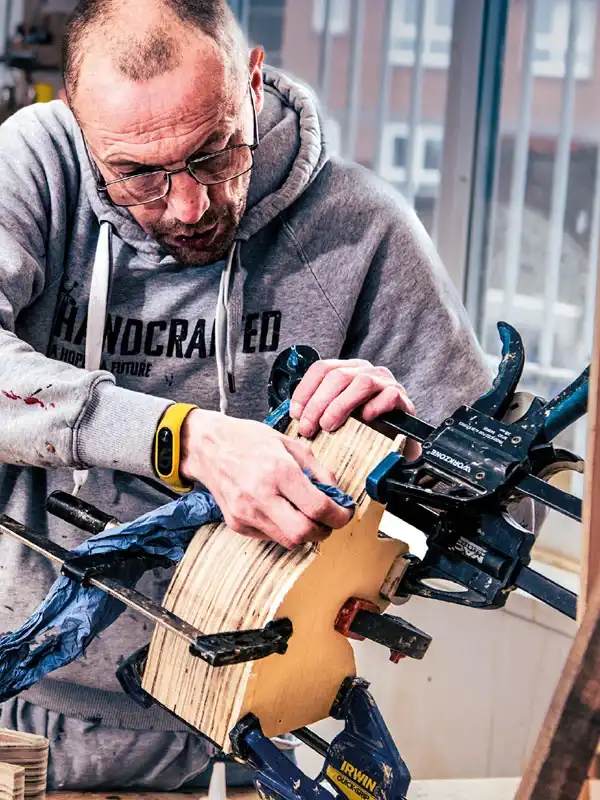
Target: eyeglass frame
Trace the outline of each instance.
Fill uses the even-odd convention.
[[[250,145],[245,143],[229,146],[213,153],[209,153],[202,156],[189,158],[184,167],[174,170],[158,169],[141,172],[109,181],[104,178],[90,152],[85,136],[83,136],[83,141],[88,158],[93,171],[96,175],[97,190],[107,195],[111,203],[118,207],[128,208],[152,204],[167,197],[171,190],[172,184],[171,176],[183,173],[187,171],[199,185],[210,186],[226,183],[251,171],[254,166],[254,154],[260,143],[256,105],[250,81],[248,84],[253,116],[253,134],[254,142]],[[205,161],[228,152],[236,150],[244,147],[249,148],[251,154],[252,162],[249,168],[238,174],[226,179],[207,184],[202,182],[195,176],[190,168],[190,164]],[[130,204],[117,204],[110,195],[109,187],[116,184],[123,183],[136,177],[152,175],[164,172],[166,179],[166,191],[161,195],[151,200]]]

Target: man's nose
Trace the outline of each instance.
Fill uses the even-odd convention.
[[[205,213],[210,205],[207,188],[198,183],[187,171],[171,176],[171,187],[168,197],[169,210],[171,215],[180,222],[189,225],[197,224]]]

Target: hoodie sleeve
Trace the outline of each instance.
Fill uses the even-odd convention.
[[[78,189],[78,167],[63,116],[47,107],[34,106],[17,113],[0,127],[0,421],[0,462],[43,467],[86,468],[94,465],[153,476],[151,460],[152,442],[157,423],[171,401],[118,388],[111,373],[101,371],[88,372],[48,358],[39,351],[45,351],[50,330],[27,330],[27,340],[36,342],[35,348],[18,337],[20,314],[46,294],[56,297],[61,278],[65,255],[65,244],[70,224],[69,204],[74,203]]]
[[[343,358],[364,358],[378,365],[386,366],[405,387],[421,417],[436,425],[463,403],[470,403],[490,388],[491,376],[464,308],[425,230],[416,215],[400,197],[391,191],[385,193],[384,207],[375,218],[385,220],[383,231],[375,240],[367,270],[349,326],[342,354]]]

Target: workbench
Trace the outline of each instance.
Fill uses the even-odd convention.
[[[481,780],[449,780],[413,781],[409,795],[409,800],[513,800],[518,784],[518,779],[485,779]],[[190,800],[194,798],[206,797],[206,793],[120,793],[112,792],[107,794],[75,793],[50,793],[47,800],[118,800],[166,800]],[[232,800],[253,799],[259,797],[253,790],[230,789],[227,796]]]

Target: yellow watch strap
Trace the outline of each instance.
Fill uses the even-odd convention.
[[[175,403],[167,408],[157,427],[154,446],[154,468],[158,477],[178,492],[187,493],[193,487],[182,479],[179,471],[181,456],[181,428],[186,418],[191,411],[197,409],[196,405],[180,403]]]

